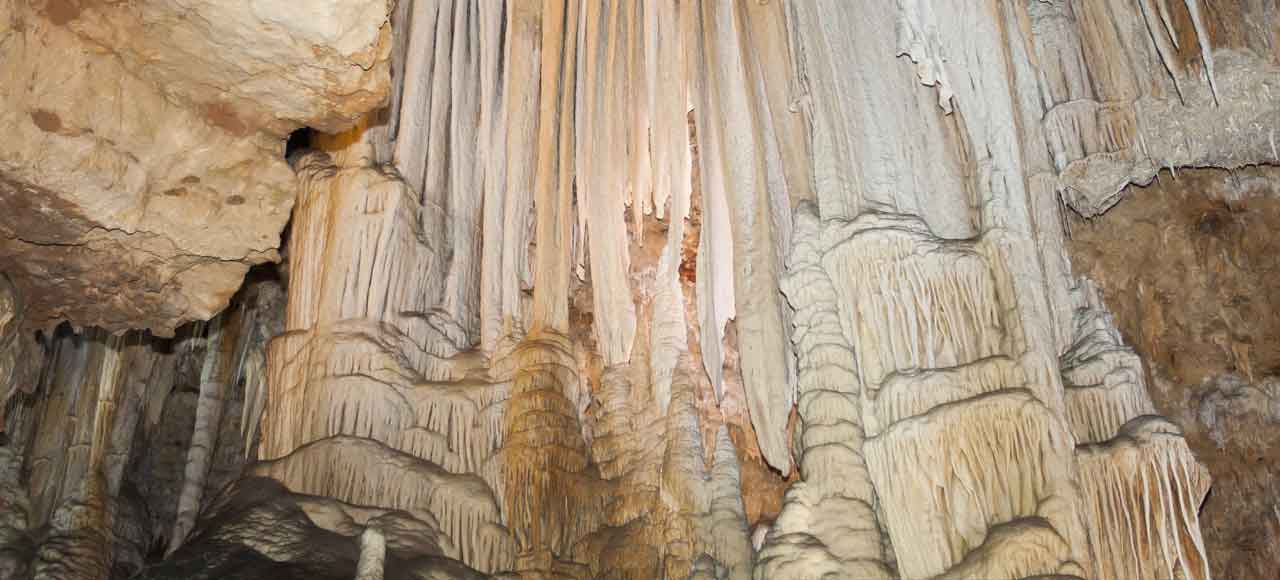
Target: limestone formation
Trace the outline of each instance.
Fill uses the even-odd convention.
[[[968,579],[1209,580],[1212,559],[1199,511],[1213,482],[1181,428],[1158,412],[1141,352],[1117,326],[1096,286],[1071,268],[1065,212],[1098,215],[1164,167],[1274,163],[1280,112],[1275,0],[1232,4],[1187,1],[499,0],[98,2],[53,0],[0,4],[0,121],[15,136],[0,148],[0,361],[0,506],[0,578],[413,578],[875,580]]]
[[[387,98],[390,37],[386,1],[311,0],[286,4],[253,0],[184,2],[89,2],[85,0],[6,0],[0,7],[0,123],[8,137],[0,146],[0,261],[29,299],[25,328],[50,330],[62,320],[110,329],[149,328],[168,336],[183,322],[208,319],[225,307],[251,265],[278,260],[279,233],[290,216],[292,179],[282,160],[284,136],[301,125],[340,132]]]

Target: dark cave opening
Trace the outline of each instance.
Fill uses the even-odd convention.
[[[290,133],[285,143],[284,158],[292,166],[296,155],[311,147],[316,131],[309,127],[302,127]]]

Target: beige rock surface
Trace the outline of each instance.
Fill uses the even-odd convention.
[[[27,328],[48,328],[63,319],[110,329],[149,328],[166,335],[184,321],[207,319],[226,305],[251,265],[273,260],[292,204],[292,177],[282,159],[284,135],[301,125],[340,130],[386,100],[389,42],[385,3],[314,1],[295,3],[254,2],[128,3],[51,0],[0,3],[0,127],[7,136],[0,145],[0,269],[9,270],[28,299]]]

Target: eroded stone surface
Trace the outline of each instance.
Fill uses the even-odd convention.
[[[51,0],[42,2],[7,2],[0,6],[0,124],[6,136],[0,146],[0,269],[9,270],[29,300],[26,327],[49,329],[60,320],[112,329],[149,328],[166,335],[184,321],[207,319],[226,305],[251,265],[278,259],[276,249],[293,200],[293,178],[282,159],[283,136],[301,124],[338,131],[385,100],[388,78],[386,4],[317,1],[283,4],[267,2],[128,3]]]

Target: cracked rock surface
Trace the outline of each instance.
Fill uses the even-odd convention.
[[[386,1],[310,0],[286,4],[271,2],[90,2],[83,0],[0,2],[0,130],[7,136],[0,143],[0,269],[11,273],[28,301],[25,326],[47,330],[65,318],[77,326],[100,326],[107,329],[146,328],[167,336],[182,322],[208,319],[225,306],[251,265],[277,260],[280,235],[292,207],[292,176],[283,160],[283,138],[299,125],[339,131],[387,99],[389,35]]]

